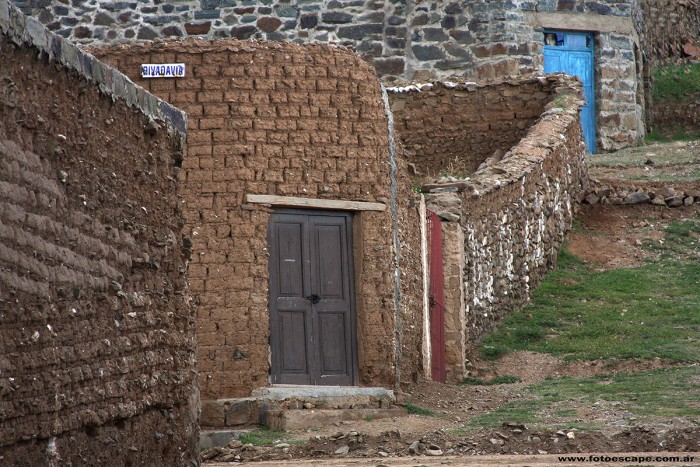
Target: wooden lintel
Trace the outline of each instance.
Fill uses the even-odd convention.
[[[247,194],[246,199],[247,203],[265,204],[273,206],[306,208],[321,209],[327,209],[353,211],[385,211],[388,207],[382,203],[336,200],[306,198],[270,195],[261,195]]]

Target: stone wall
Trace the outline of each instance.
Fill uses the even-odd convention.
[[[44,29],[36,20],[24,17],[4,0],[0,0],[0,233],[0,464],[5,465],[188,465],[198,463],[197,388],[195,375],[193,311],[189,305],[185,277],[187,264],[181,249],[182,218],[177,199],[176,162],[183,156],[185,115],[134,85],[127,78]]]
[[[696,0],[637,0],[639,5],[638,14],[635,15],[635,24],[640,36],[643,49],[652,68],[659,65],[684,63],[688,58],[700,59],[700,2]]]
[[[469,178],[445,183],[430,183],[423,186],[428,207],[443,219],[444,265],[446,285],[446,306],[448,374],[452,380],[459,380],[467,369],[464,362],[483,335],[492,329],[505,316],[523,305],[546,272],[554,265],[565,234],[571,227],[579,196],[587,188],[588,178],[578,112],[581,101],[579,84],[569,78],[551,76],[547,78],[523,80],[523,91],[548,93],[547,103],[538,122],[526,129],[526,134],[501,157],[490,158]],[[475,91],[461,89],[430,91],[448,94],[486,93],[498,95],[499,89],[509,89],[517,83],[494,85],[494,91],[482,86]],[[413,92],[401,99],[423,100],[425,92]],[[442,109],[449,118],[461,112],[460,106]],[[462,290],[455,294],[454,284],[461,284]],[[445,134],[439,137],[451,142],[452,136]],[[471,154],[470,147],[464,147],[464,154]],[[399,132],[402,141],[407,133]],[[541,90],[532,87],[535,81]]]
[[[694,94],[686,97],[687,100],[680,102],[654,102],[651,113],[652,117],[651,122],[654,128],[664,135],[672,138],[680,132],[690,135],[697,135],[700,128],[700,94]]]
[[[268,253],[267,236],[271,207],[247,202],[246,194],[293,196],[316,199],[379,202],[388,206],[384,212],[363,211],[355,214],[354,233],[355,239],[356,299],[360,382],[364,385],[393,386],[397,381],[397,361],[409,376],[420,366],[420,354],[407,352],[402,360],[403,345],[414,346],[413,332],[420,336],[420,326],[402,330],[400,308],[410,320],[409,305],[423,293],[409,279],[421,271],[400,272],[407,280],[396,290],[390,179],[391,170],[387,119],[374,69],[347,49],[320,44],[304,46],[288,43],[189,40],[181,42],[97,49],[95,53],[161,97],[189,112],[188,154],[180,176],[189,236],[193,240],[190,285],[199,306],[197,328],[200,381],[204,400],[248,396],[253,389],[269,385]],[[186,63],[188,77],[175,80],[140,80],[140,64],[171,61]],[[418,214],[409,195],[398,198],[397,214],[409,227]],[[414,260],[410,241],[416,234],[402,229],[399,267]],[[410,194],[410,184],[404,183],[396,191]]]
[[[563,13],[573,16],[585,15],[627,18],[631,15],[633,0],[604,0],[594,1],[574,0],[462,2],[395,2],[371,0],[346,1],[306,0],[256,2],[180,0],[176,2],[102,2],[96,7],[80,0],[70,5],[14,0],[26,13],[35,15],[52,30],[79,43],[88,44],[180,37],[190,35],[217,38],[259,39],[300,42],[328,42],[351,46],[366,59],[373,61],[380,75],[407,80],[455,76],[485,79],[541,70],[543,37],[530,22],[531,14]]]
[[[239,2],[232,0],[195,0],[127,2],[100,2],[97,7],[81,0],[66,4],[14,0],[26,11],[35,15],[52,30],[81,44],[96,44],[140,41],[161,38],[171,39],[189,35],[217,38],[260,39],[305,43],[320,42],[349,46],[373,65],[382,80],[406,82],[438,79],[483,80],[542,72],[543,66],[544,28],[596,32],[596,75],[598,104],[599,148],[606,151],[632,144],[643,138],[643,103],[633,91],[642,72],[635,73],[635,33],[631,16],[637,0],[578,0],[427,2],[293,0],[262,2]],[[621,122],[616,123],[610,120],[612,113],[619,113]]]
[[[539,118],[552,95],[552,81],[533,79],[525,80],[513,80],[490,85],[471,83],[462,84],[444,83],[432,83],[391,88],[391,107],[395,117],[397,131],[410,160],[421,175],[470,175],[489,157],[497,150],[503,155],[526,134],[530,126]]]

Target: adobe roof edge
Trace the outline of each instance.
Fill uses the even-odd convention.
[[[69,41],[45,28],[37,19],[25,15],[8,0],[0,0],[0,42],[3,35],[19,46],[27,46],[37,49],[40,55],[46,54],[49,61],[53,61],[73,70],[90,82],[95,83],[103,93],[115,100],[121,100],[131,107],[138,109],[146,116],[154,120],[164,122],[167,126],[183,135],[187,134],[187,117],[186,113],[157,97],[136,84],[125,75],[100,61],[92,55],[82,50]]]

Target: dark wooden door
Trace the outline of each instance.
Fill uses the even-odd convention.
[[[297,211],[278,211],[272,215],[269,232],[270,258],[270,321],[273,383],[325,385],[354,385],[357,377],[352,256],[351,251],[351,215],[346,213]]]
[[[445,340],[444,282],[441,221],[435,213],[428,211],[429,231],[429,273],[430,277],[429,288],[430,320],[431,364],[431,375],[433,380],[444,383],[446,379]]]

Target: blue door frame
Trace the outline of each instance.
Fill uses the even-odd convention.
[[[586,103],[581,109],[581,121],[584,139],[589,153],[594,154],[596,150],[596,142],[594,68],[594,41],[593,34],[588,33],[546,30],[544,34],[545,45],[544,50],[544,73],[564,72],[568,74],[578,76],[582,81]]]

